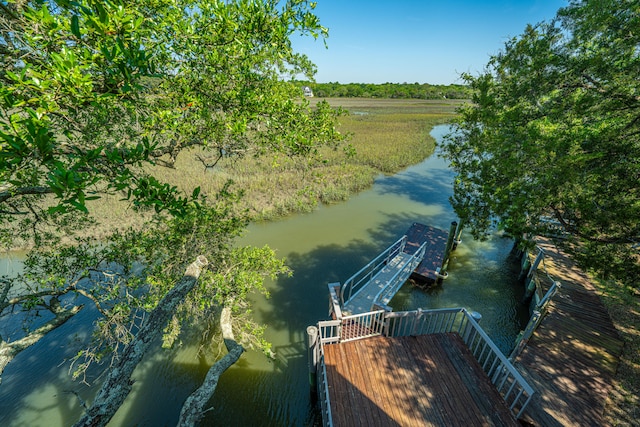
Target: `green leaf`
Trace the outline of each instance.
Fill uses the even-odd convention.
[[[77,38],[81,38],[81,34],[80,30],[79,19],[77,15],[73,15],[71,19],[71,31]]]

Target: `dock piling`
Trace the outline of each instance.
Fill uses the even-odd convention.
[[[455,250],[460,243],[462,242],[461,237],[464,225],[463,221],[461,220],[457,225],[456,231],[455,232],[455,236],[453,241],[452,250]]]
[[[312,401],[317,400],[317,375],[318,353],[317,344],[318,346],[318,328],[314,326],[307,327],[308,343],[308,360],[310,393]]]
[[[451,251],[453,250],[454,246],[456,231],[458,225],[456,221],[452,221],[451,224],[446,244],[444,256],[440,270],[440,275],[446,276],[446,271]]]

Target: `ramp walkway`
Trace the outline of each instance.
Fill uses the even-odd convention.
[[[342,311],[346,314],[356,314],[369,312],[375,309],[386,308],[389,302],[421,262],[425,253],[426,243],[422,244],[417,250],[410,254],[404,252],[407,241],[407,236],[403,236],[345,282],[341,289]]]

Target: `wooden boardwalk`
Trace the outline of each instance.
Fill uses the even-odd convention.
[[[580,426],[604,426],[603,412],[617,366],[623,343],[588,276],[574,265],[567,255],[554,246],[550,240],[540,239],[537,244],[545,252],[544,267],[553,278],[561,282],[561,289],[551,301],[549,310],[522,353],[516,358],[515,363],[527,380],[537,391],[525,412],[524,420],[535,426],[553,427]],[[550,287],[550,283],[543,283],[543,287]]]
[[[418,223],[414,223],[407,232],[407,244],[405,248],[405,252],[411,254],[415,252],[424,242],[428,242],[424,258],[421,263],[417,266],[412,275],[413,278],[419,281],[436,281],[438,278],[436,271],[441,267],[446,254],[446,247],[449,233],[447,231]]]
[[[380,336],[371,338],[325,345],[324,350],[333,422],[335,426],[505,426],[520,426],[514,416],[458,334],[454,333],[439,333],[429,335],[389,338]]]

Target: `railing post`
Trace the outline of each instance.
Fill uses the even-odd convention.
[[[318,328],[314,326],[307,327],[308,343],[308,361],[310,394],[313,403],[317,400],[317,374],[318,354],[319,350],[318,345]]]
[[[382,333],[384,337],[389,337],[390,323],[391,321],[389,316],[388,315],[389,311],[385,311],[384,315],[383,316],[383,329]]]
[[[482,318],[482,316],[479,312],[473,311],[470,314],[471,317],[479,324]]]
[[[535,309],[527,325],[524,330],[519,336],[516,341],[515,347],[508,358],[512,362],[517,358],[524,348],[533,334],[539,323],[541,319],[541,312]]]
[[[535,290],[536,284],[534,278],[537,273],[537,269],[540,263],[543,259],[545,255],[543,250],[539,248],[539,252],[529,270],[525,280],[525,294],[523,298],[524,301],[528,300],[533,294]]]
[[[561,287],[561,283],[558,281],[554,281],[552,285],[544,296],[539,302],[536,307],[538,310],[542,312],[546,310],[546,307],[550,301],[557,292],[560,287]]]
[[[417,335],[417,326],[420,319],[421,321],[422,315],[423,317],[423,312],[421,308],[419,308],[415,311],[416,315],[414,316],[411,333],[410,335],[414,336]]]
[[[469,317],[466,324],[464,332],[461,335],[465,343],[470,349],[471,347],[469,340],[472,332],[475,329],[469,319],[473,319],[479,324],[482,318],[481,314],[475,311],[469,312],[464,311]]]

